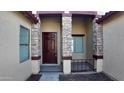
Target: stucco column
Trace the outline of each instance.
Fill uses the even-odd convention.
[[[71,36],[72,30],[72,18],[69,16],[70,17],[64,16],[62,18],[62,49],[63,63],[63,73],[66,74],[70,74],[71,72],[71,66],[72,52],[72,34]]]
[[[95,60],[95,67],[97,72],[102,72],[103,60],[103,37],[102,26],[97,24],[96,21],[96,19],[94,19],[93,24],[93,47],[94,53],[93,57]]]
[[[40,57],[41,59],[40,52],[40,26],[38,22],[36,25],[35,23],[32,27],[31,38],[31,49],[32,63],[32,73],[34,74],[38,74],[40,70]]]

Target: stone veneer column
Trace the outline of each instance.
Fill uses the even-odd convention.
[[[94,19],[93,24],[93,45],[94,43],[93,47],[94,53],[93,58],[95,59],[96,69],[97,72],[102,72],[103,58],[103,37],[102,26],[96,23],[96,19]]]
[[[32,27],[31,38],[31,49],[32,63],[32,73],[34,74],[38,74],[40,70],[40,57],[41,59],[40,50],[40,26],[38,22],[36,25],[35,23]]]
[[[70,74],[71,72],[71,66],[72,52],[72,17],[63,16],[62,19],[62,49],[63,63],[63,73],[66,74]]]

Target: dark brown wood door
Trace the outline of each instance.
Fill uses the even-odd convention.
[[[55,32],[43,32],[42,37],[43,42],[42,40],[43,44],[43,63],[46,64],[56,64],[57,62],[57,33]]]

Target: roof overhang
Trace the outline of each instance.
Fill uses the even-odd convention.
[[[103,23],[103,22],[111,17],[116,14],[120,12],[118,11],[109,11],[111,12],[107,12],[107,13],[97,20],[96,19],[96,23],[100,24]]]
[[[34,14],[33,15],[31,11],[21,11],[21,13],[23,13],[25,17],[31,21],[31,22],[35,24],[38,23],[38,19],[36,18]]]

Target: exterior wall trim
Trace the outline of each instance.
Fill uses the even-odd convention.
[[[32,56],[31,59],[34,60],[40,60],[41,58],[41,56]]]
[[[74,14],[84,15],[91,16],[95,17],[97,14],[97,12],[95,11],[69,11],[69,13],[65,13],[64,11],[38,11],[37,13],[38,15],[47,14],[60,14],[64,17],[70,17]]]
[[[72,36],[85,36],[85,34],[72,34]]]
[[[97,59],[95,60],[99,59],[103,59],[103,55],[93,55],[93,58]]]
[[[63,56],[63,58],[62,56],[63,60],[72,60],[72,56]]]

